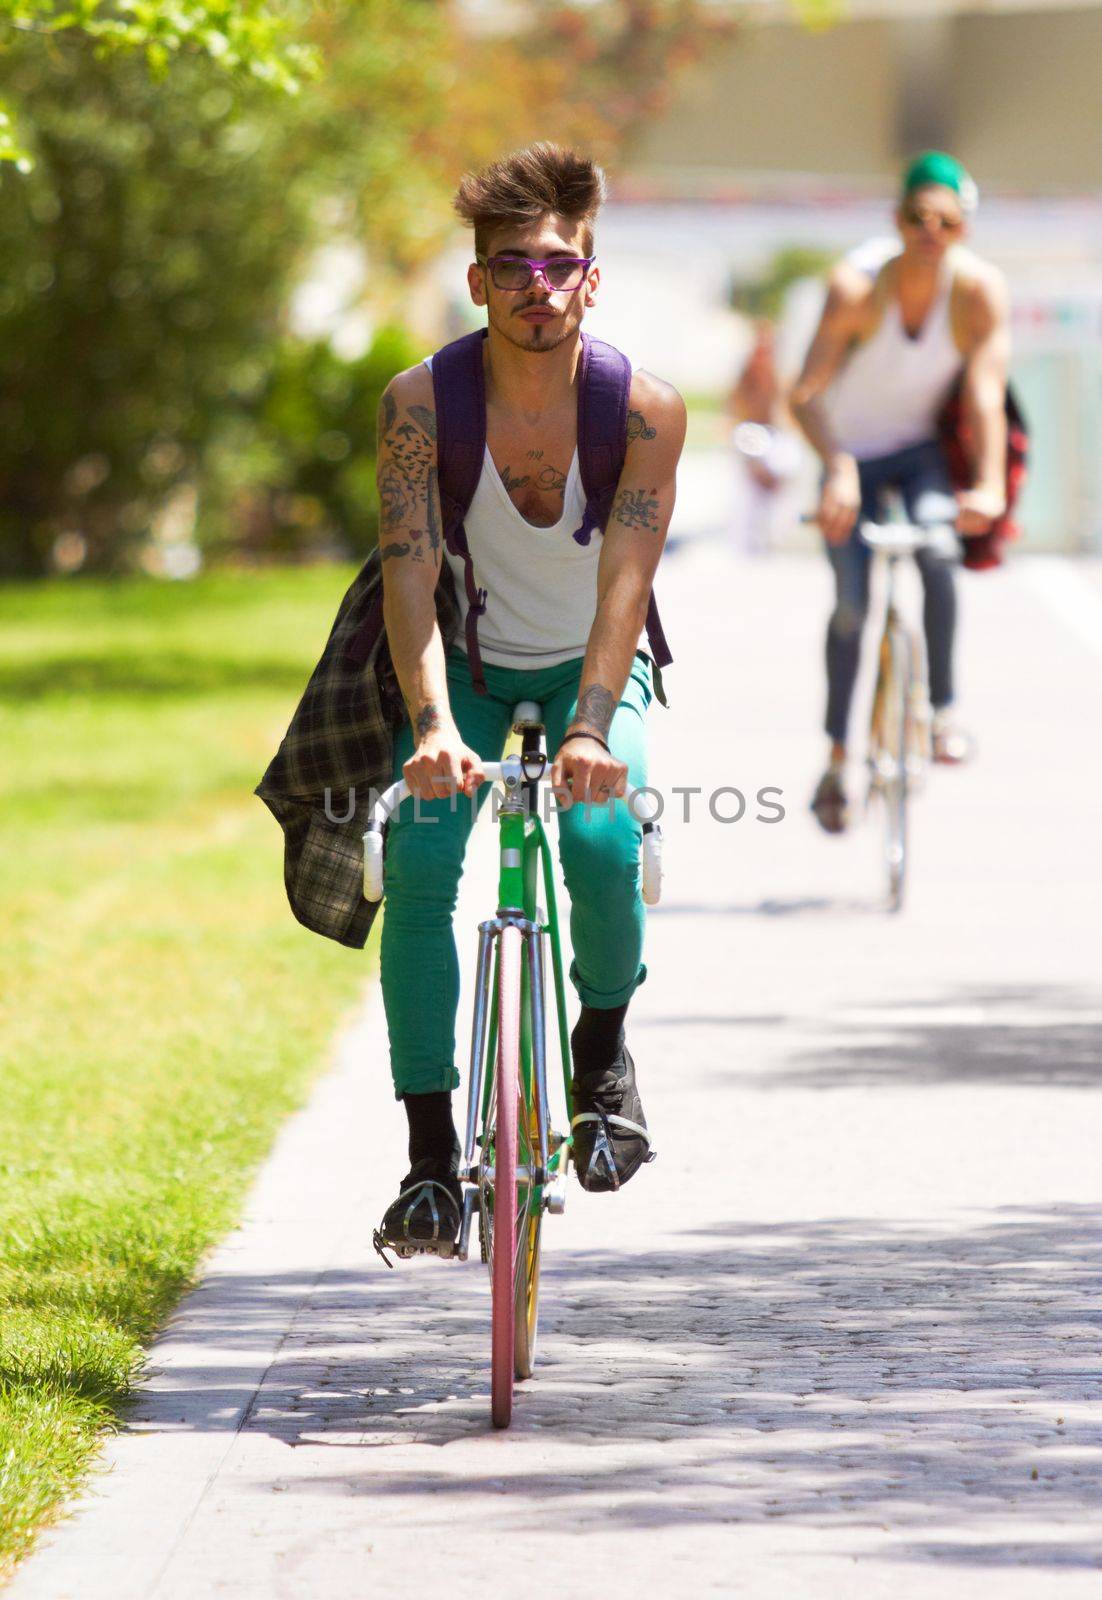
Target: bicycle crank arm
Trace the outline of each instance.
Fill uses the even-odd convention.
[[[469,1241],[474,1213],[477,1202],[477,1188],[468,1184],[463,1191],[463,1204],[461,1222],[455,1253],[458,1260],[467,1261],[469,1253]]]

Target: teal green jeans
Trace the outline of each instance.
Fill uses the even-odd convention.
[[[396,1095],[454,1089],[460,1084],[455,1062],[455,1035],[460,983],[459,963],[452,923],[468,837],[473,826],[472,803],[462,795],[421,803],[415,821],[413,799],[405,800],[389,822],[386,847],[386,900],[381,942],[381,978]],[[614,807],[578,804],[558,814],[559,855],[570,899],[571,979],[583,1002],[598,1009],[624,1005],[646,975],[641,959],[645,932],[639,868],[640,825],[622,802]],[[475,694],[465,653],[455,649],[447,660],[450,707],[463,740],[485,760],[500,760],[511,726],[511,713],[519,700],[536,700],[543,706],[548,751],[555,754],[575,709],[582,659],[528,672],[483,664],[488,694]],[[638,654],[611,726],[609,747],[627,765],[630,784],[646,784],[645,717],[652,695],[649,662]],[[395,779],[414,750],[413,733],[407,722],[395,741]],[[464,949],[473,960],[476,930],[470,928]],[[491,790],[484,783],[476,793],[480,808]]]

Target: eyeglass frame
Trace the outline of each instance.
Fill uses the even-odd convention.
[[[966,219],[963,214],[954,220],[939,213],[918,211],[912,206],[905,203],[900,207],[900,216],[905,225],[918,228],[926,229],[930,222],[936,222],[939,233],[954,233],[962,231],[966,223]]]
[[[491,282],[501,293],[525,293],[538,278],[542,280],[549,293],[575,293],[581,286],[596,259],[596,254],[589,257],[576,257],[558,256],[547,258],[528,258],[521,255],[497,255],[488,257],[476,253],[476,263],[488,270]],[[499,262],[525,263],[529,270],[528,280],[520,287],[509,289],[499,285],[494,277],[493,266]],[[546,268],[556,262],[565,265],[579,266],[584,269],[578,283],[567,289],[553,286],[547,276]]]

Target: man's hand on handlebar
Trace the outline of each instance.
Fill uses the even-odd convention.
[[[1006,511],[1006,497],[1003,489],[995,487],[990,488],[980,485],[972,489],[959,492],[957,496],[958,507],[957,530],[965,537],[987,533],[991,527]]]
[[[411,793],[424,801],[444,798],[460,792],[469,797],[484,780],[483,764],[478,754],[464,743],[455,724],[447,722],[431,728],[422,734],[413,754],[403,767],[403,776]]]
[[[575,802],[604,804],[614,797],[624,797],[627,785],[627,766],[608,752],[597,738],[586,736],[579,729],[573,736],[564,739],[553,764],[551,774],[552,787],[558,802],[564,808]]]
[[[850,455],[839,455],[833,459],[824,478],[817,518],[826,539],[831,545],[841,545],[849,538],[860,510],[861,494],[856,460]]]

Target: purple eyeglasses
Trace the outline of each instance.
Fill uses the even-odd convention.
[[[596,257],[582,258],[555,257],[544,259],[533,259],[508,255],[499,255],[492,257],[477,256],[478,263],[488,268],[493,285],[500,290],[516,292],[527,290],[537,277],[541,277],[550,291],[565,291],[579,288]]]

